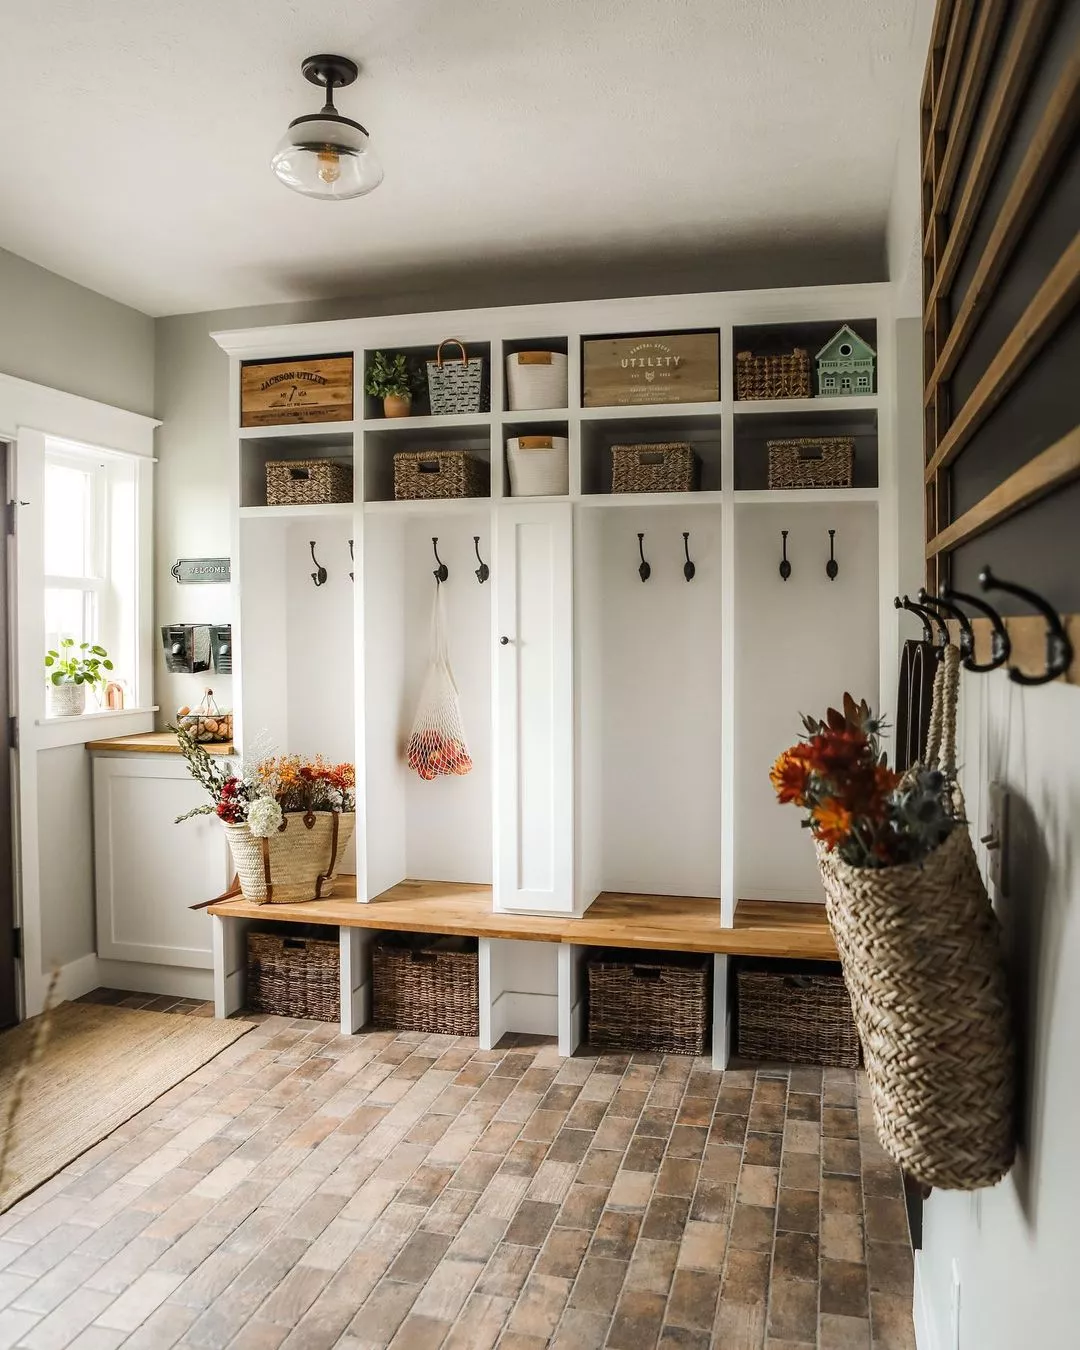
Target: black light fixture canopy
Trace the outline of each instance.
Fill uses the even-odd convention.
[[[291,122],[272,160],[272,167],[279,179],[296,192],[325,200],[343,200],[363,195],[373,190],[382,181],[383,171],[370,146],[369,134],[364,126],[340,113],[334,103],[334,91],[355,83],[359,73],[358,64],[345,56],[324,53],[309,56],[302,62],[301,69],[306,80],[326,90],[326,100],[320,112],[299,116]]]

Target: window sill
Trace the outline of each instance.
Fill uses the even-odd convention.
[[[28,750],[51,750],[73,745],[78,745],[105,735],[133,734],[153,730],[155,707],[141,707],[118,710],[96,710],[69,717],[45,717],[36,719],[20,738],[22,747]]]
[[[154,706],[118,709],[105,709],[86,712],[73,716],[48,716],[43,718],[35,719],[35,726],[41,727],[63,725],[77,725],[93,720],[114,718],[144,714],[153,714],[159,710],[158,705]]]

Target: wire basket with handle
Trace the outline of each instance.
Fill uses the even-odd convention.
[[[482,356],[469,356],[465,346],[458,338],[448,338],[439,344],[435,359],[426,362],[430,409],[432,415],[467,414],[485,412],[489,410],[489,396],[486,359]],[[443,351],[447,346],[460,348],[460,358],[444,359]]]

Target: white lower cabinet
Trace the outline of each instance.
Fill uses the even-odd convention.
[[[495,512],[493,688],[495,735],[494,905],[497,910],[568,913],[573,911],[574,792],[573,713],[573,521],[571,504],[508,505]]]
[[[100,958],[202,969],[212,967],[211,927],[204,912],[188,908],[223,892],[231,875],[224,832],[215,816],[201,816],[177,825],[174,818],[206,802],[205,791],[192,781],[184,761],[176,755],[137,754],[94,755],[93,786],[97,952]]]

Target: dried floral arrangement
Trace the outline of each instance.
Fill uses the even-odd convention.
[[[212,802],[177,817],[177,823],[196,815],[215,814],[227,824],[247,824],[252,834],[266,838],[280,829],[287,812],[351,812],[355,810],[355,769],[351,763],[332,764],[320,756],[308,759],[296,755],[260,757],[249,762],[211,756],[182,724],[169,729],[175,732],[192,777],[206,790]]]
[[[885,722],[874,717],[866,701],[858,703],[845,692],[842,711],[830,707],[824,720],[802,715],[807,738],[781,753],[769,774],[779,802],[804,808],[808,814],[802,823],[829,852],[835,851],[849,865],[862,868],[882,868],[908,863],[921,863],[964,820],[958,808],[957,782],[940,771],[917,766],[902,775],[889,767],[879,740]]]

